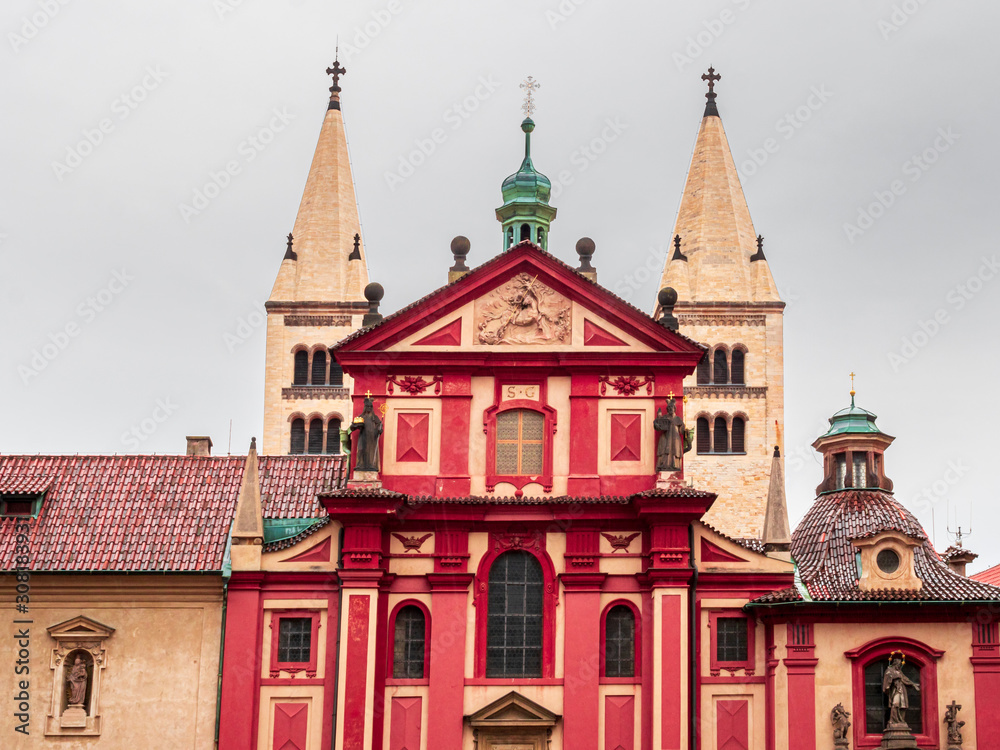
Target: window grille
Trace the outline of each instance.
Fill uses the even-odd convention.
[[[885,728],[889,718],[889,706],[887,694],[883,692],[883,682],[884,674],[889,662],[887,658],[882,658],[866,666],[864,670],[866,734],[881,734]],[[906,722],[914,735],[923,734],[923,727],[921,695],[911,687],[907,687],[908,702],[909,706],[906,710]],[[910,660],[902,666],[903,674],[915,683],[920,684],[920,668]]]
[[[279,628],[278,661],[285,663],[308,663],[311,659],[312,618],[290,617],[279,619]]]
[[[323,421],[318,418],[311,420],[309,427],[309,435],[308,452],[311,454],[321,454],[323,451]]]
[[[492,564],[489,575],[487,633],[486,677],[542,677],[543,610],[543,595],[544,585],[542,569],[538,560],[530,552],[512,551],[500,555]]]
[[[295,352],[294,361],[294,366],[293,385],[306,385],[308,381],[309,359],[308,352],[302,350]]]
[[[745,384],[745,353],[741,350],[737,349],[732,352],[731,371],[731,383],[741,385]]]
[[[728,366],[726,352],[722,349],[717,349],[714,354],[714,370],[713,372],[715,384],[729,384],[729,379]]]
[[[424,677],[425,653],[425,616],[418,606],[408,605],[399,610],[395,619],[393,673],[395,679],[420,679]]]
[[[746,662],[748,658],[748,621],[741,617],[719,617],[716,621],[716,660],[720,662]]]
[[[326,362],[327,360],[325,351],[318,351],[313,355],[312,366],[312,371],[311,384],[315,386],[326,385]]]
[[[528,410],[512,410],[499,413],[496,420],[496,474],[502,475],[527,476],[541,474],[543,470],[544,460],[543,434],[544,430],[544,417],[541,413]]]
[[[337,454],[341,453],[341,420],[333,417],[328,423],[327,433],[326,450],[326,454]]]
[[[697,453],[702,454],[706,454],[711,453],[711,437],[708,420],[702,416],[697,419]]]
[[[608,612],[605,622],[605,677],[635,677],[635,617],[633,611],[625,605],[617,605]]]
[[[732,426],[731,445],[731,452],[736,453],[745,453],[745,421],[740,417],[734,417]]]
[[[728,428],[725,418],[720,416],[715,418],[714,427],[714,440],[713,453],[729,453],[728,438]]]
[[[294,419],[291,426],[290,454],[296,455],[305,453],[305,424],[303,419]]]

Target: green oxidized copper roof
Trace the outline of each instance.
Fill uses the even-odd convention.
[[[525,118],[521,125],[521,129],[525,134],[525,155],[519,170],[505,179],[502,184],[502,194],[505,206],[515,203],[537,203],[548,204],[551,191],[551,183],[549,179],[534,168],[530,154],[530,135],[536,124],[529,118]]]
[[[287,518],[273,519],[265,518],[263,521],[264,543],[269,544],[293,537],[317,523],[318,518]]]
[[[875,423],[876,415],[855,405],[853,391],[850,406],[835,413],[829,420],[831,427],[822,437],[827,437],[844,434],[863,434],[882,433]]]

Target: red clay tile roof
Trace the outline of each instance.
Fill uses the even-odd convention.
[[[737,538],[729,535],[702,519],[701,524],[720,536],[753,552],[763,554],[765,551],[764,543],[759,539],[753,538]]]
[[[802,582],[814,601],[939,601],[1000,600],[1000,588],[967,578],[952,571],[933,548],[922,526],[910,512],[885,491],[847,490],[819,496],[792,535],[791,552]],[[900,532],[922,543],[914,549],[914,571],[924,584],[918,591],[893,589],[862,591],[858,586],[856,551],[852,540],[870,537],[888,530]]]
[[[591,504],[628,504],[632,499],[628,496],[598,496],[578,497],[568,496],[534,497],[466,496],[456,497],[416,496],[412,496],[407,499],[407,505],[418,506],[425,504],[504,505]]]
[[[0,456],[0,492],[47,491],[37,519],[29,519],[29,569],[35,571],[110,571],[204,572],[221,571],[225,546],[242,479],[245,457],[140,456]],[[316,497],[325,489],[343,485],[345,456],[261,456],[259,466],[264,517],[322,517],[327,515]],[[13,570],[16,517],[0,518],[0,570]]]
[[[1000,565],[997,565],[970,576],[973,579],[980,582],[993,585],[1000,585]]]

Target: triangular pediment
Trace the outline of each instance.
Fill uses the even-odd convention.
[[[595,355],[617,351],[635,353],[671,353],[699,358],[704,349],[697,343],[664,326],[529,242],[523,242],[406,308],[386,317],[381,323],[347,338],[336,347],[338,355],[369,351],[424,352],[442,350],[474,353],[531,351],[578,352]]]
[[[475,727],[489,726],[500,727],[540,727],[553,726],[560,717],[542,706],[528,699],[515,691],[511,692],[467,717],[470,724]]]
[[[47,628],[50,635],[53,639],[101,640],[111,636],[115,631],[115,629],[84,616],[81,615]]]

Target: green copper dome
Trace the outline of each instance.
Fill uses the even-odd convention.
[[[519,170],[505,179],[502,184],[502,194],[505,205],[517,202],[524,203],[542,203],[547,204],[551,193],[551,183],[549,179],[534,168],[530,154],[530,135],[536,124],[529,118],[525,118],[521,125],[522,131],[526,134],[525,143],[525,155]]]
[[[850,407],[837,411],[829,420],[831,427],[822,437],[827,437],[844,434],[869,434],[876,433],[883,434],[875,423],[876,415],[855,405],[854,396],[852,391]]]
[[[504,249],[524,240],[529,240],[546,250],[549,227],[556,214],[556,209],[548,204],[551,193],[551,181],[535,169],[530,155],[530,139],[536,123],[526,117],[520,126],[525,135],[525,154],[519,170],[505,179],[502,184],[503,205],[495,211],[503,229]]]

